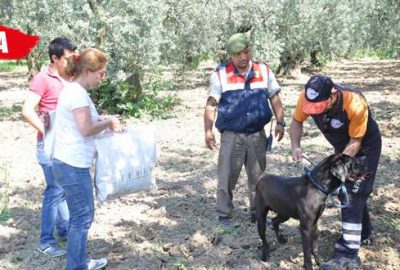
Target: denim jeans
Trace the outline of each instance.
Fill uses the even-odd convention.
[[[87,265],[88,259],[86,251],[87,245],[88,231],[92,223],[94,216],[94,209],[93,186],[90,175],[89,168],[79,168],[71,166],[59,160],[54,159],[52,168],[55,179],[64,189],[66,193],[66,199],[70,214],[70,223],[67,241],[67,270],[87,269]]]
[[[44,145],[42,140],[37,142],[37,159],[43,170],[46,183],[46,187],[43,196],[41,216],[41,224],[40,247],[43,248],[56,245],[56,240],[54,236],[54,230],[57,229],[58,235],[60,238],[66,237],[69,224],[69,213],[65,198],[65,193],[63,189],[59,184],[55,183],[51,167],[51,161],[49,161],[43,150]]]

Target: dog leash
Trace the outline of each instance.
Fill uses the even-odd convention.
[[[311,171],[308,167],[304,166],[304,170],[306,175],[311,181],[316,188],[323,193],[328,196],[330,194],[326,191],[325,191],[323,187],[316,181],[315,180],[313,176],[311,175]]]
[[[324,189],[314,178],[311,174],[311,169],[310,169],[306,166],[303,167],[303,168],[307,177],[309,178],[315,187],[323,193],[328,196],[329,194],[332,203],[327,205],[328,208],[347,208],[349,204],[349,199],[347,189],[343,183],[334,191],[330,193],[324,190]],[[343,195],[345,200],[345,204],[339,204],[334,201],[333,196],[338,196],[338,198],[341,191]],[[302,157],[310,163],[314,167],[317,165],[305,156],[303,154]]]
[[[303,158],[309,162],[309,163],[315,167],[317,165],[305,156],[303,154],[302,157]]]
[[[349,199],[347,189],[344,184],[340,184],[342,185],[335,190],[335,191],[330,194],[331,202],[331,204],[328,204],[327,207],[330,208],[347,208],[349,204]],[[339,196],[339,195],[341,191],[343,195],[345,200],[345,204],[338,204],[338,203],[334,201],[333,196]]]

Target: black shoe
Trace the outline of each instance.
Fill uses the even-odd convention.
[[[229,217],[224,217],[220,216],[219,215],[218,220],[219,225],[224,226],[229,226],[231,224],[230,219]]]
[[[371,245],[373,243],[374,239],[374,232],[372,231],[367,235],[369,236],[361,236],[361,245]]]
[[[330,260],[328,262],[322,263],[321,268],[321,270],[342,270],[353,269],[361,267],[361,259],[357,255],[355,256],[348,257],[344,256],[335,256]]]

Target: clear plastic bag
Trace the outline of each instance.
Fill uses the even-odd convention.
[[[125,194],[132,193],[144,190],[156,189],[156,183],[153,174],[153,170],[156,164],[156,148],[155,131],[153,127],[147,127],[128,128],[122,133],[105,132],[95,137],[95,145],[97,152],[95,167],[95,182],[96,196],[99,203],[103,202],[107,199]]]

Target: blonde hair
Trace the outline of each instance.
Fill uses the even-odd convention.
[[[82,51],[79,55],[77,54],[71,56],[68,60],[67,66],[65,71],[68,76],[72,76],[76,77],[82,74],[84,70],[88,70],[94,72],[99,70],[103,68],[106,64],[108,60],[108,56],[103,52],[98,49],[94,48],[90,48]]]

